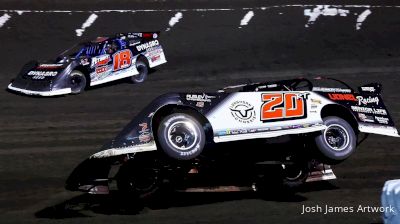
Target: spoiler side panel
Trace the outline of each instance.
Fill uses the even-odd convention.
[[[356,120],[358,124],[358,128],[360,132],[384,135],[396,137],[399,137],[398,132],[396,128],[393,120],[389,112],[386,107],[380,94],[381,85],[375,85],[378,87],[372,86],[374,87],[364,86],[360,87],[360,92],[343,93],[331,92],[320,92],[318,93],[334,102],[345,107],[352,113]],[[375,91],[379,88],[379,91]]]

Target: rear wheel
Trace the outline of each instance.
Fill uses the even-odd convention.
[[[196,118],[190,115],[183,113],[174,113],[164,118],[160,123],[157,134],[158,138],[158,142],[165,153],[169,156],[175,159],[182,160],[189,160],[194,158],[198,156],[202,151],[204,147],[205,143],[205,133],[202,125],[198,122]]]
[[[333,116],[323,118],[324,124],[328,127],[323,131],[319,135],[315,137],[315,141],[316,147],[320,155],[322,160],[326,163],[331,164],[335,164],[340,162],[348,158],[355,151],[356,147],[357,138],[355,133],[352,127],[348,122],[341,118]]]
[[[149,70],[148,65],[143,61],[145,60],[139,59],[136,63],[136,68],[139,74],[132,76],[132,82],[136,83],[140,83],[144,82],[147,77]]]
[[[285,187],[290,189],[299,187],[305,183],[308,177],[309,173],[309,166],[308,162],[299,162],[293,164],[287,165],[283,165],[283,174],[282,185]]]
[[[125,164],[121,167],[118,174],[116,178],[117,182],[117,186],[119,190],[125,194],[129,195],[134,196],[140,199],[148,199],[154,196],[160,190],[162,182],[161,170],[156,167],[152,167],[150,162],[146,164],[134,164],[134,161]]]
[[[82,72],[75,70],[73,71],[72,71],[69,77],[69,84],[71,88],[71,93],[76,94],[82,93],[85,89],[86,85],[86,79],[85,75]]]

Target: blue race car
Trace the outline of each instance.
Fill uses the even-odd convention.
[[[8,85],[8,89],[17,92],[30,95],[50,96],[68,94],[78,94],[84,91],[86,87],[93,86],[124,78],[130,77],[134,83],[142,83],[146,78],[150,69],[167,62],[162,48],[158,39],[159,32],[141,32],[139,33],[132,33],[118,34],[113,37],[99,37],[92,41],[78,44],[62,53],[54,60],[41,63],[36,61],[32,61],[26,64],[14,80]]]

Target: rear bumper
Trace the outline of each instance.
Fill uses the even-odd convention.
[[[13,88],[12,84],[11,82],[8,86],[8,89],[17,92],[22,93],[27,95],[31,95],[48,96],[52,96],[70,94],[71,92],[71,88],[66,88],[49,91],[36,91],[30,90],[14,87]]]

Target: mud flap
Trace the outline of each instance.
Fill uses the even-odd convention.
[[[329,165],[322,164],[318,164],[314,169],[310,171],[308,178],[307,177],[306,182],[314,182],[319,181],[336,179],[336,177],[333,171]]]
[[[111,161],[104,159],[87,159],[84,161],[75,168],[68,178],[66,182],[65,189],[72,191],[82,191],[94,194],[108,194],[108,180],[109,182],[108,176],[111,166]]]

